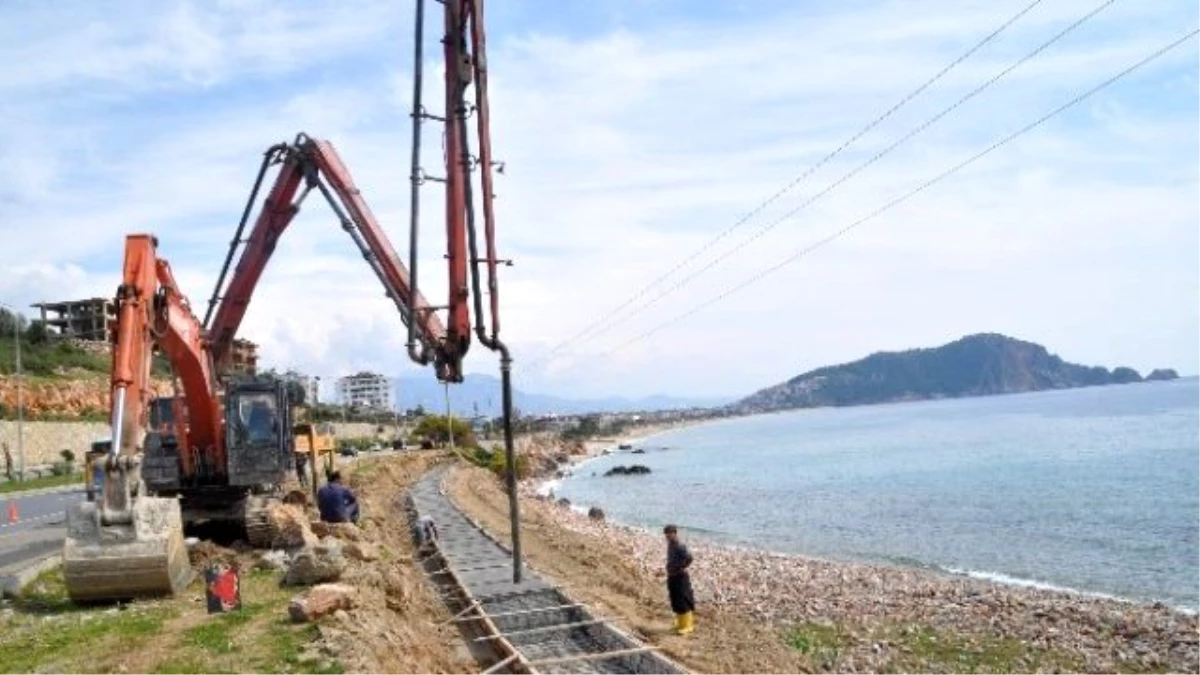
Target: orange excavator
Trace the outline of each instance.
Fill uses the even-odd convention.
[[[439,381],[460,382],[472,332],[470,304],[474,300],[476,335],[482,345],[501,354],[502,394],[514,541],[514,581],[520,581],[521,571],[511,424],[511,357],[499,337],[497,263],[492,206],[492,163],[489,136],[481,0],[445,0],[446,113],[439,117],[426,112],[420,101],[423,0],[418,0],[409,268],[404,266],[330,143],[302,135],[267,150],[202,323],[190,309],[152,235],[138,234],[126,238],[123,278],[117,292],[118,315],[112,334],[111,442],[101,463],[103,484],[96,498],[68,509],[68,532],[63,552],[66,589],[75,602],[173,594],[191,577],[182,528],[184,524],[221,520],[242,527],[252,545],[265,543],[265,515],[292,466],[291,411],[283,384],[230,373],[233,342],[257,284],[281,236],[313,189],[325,198],[398,309],[407,330],[408,356],[419,364],[433,366]],[[445,307],[431,307],[417,288],[419,188],[429,180],[445,183],[449,298]],[[436,179],[420,170],[420,125],[431,119],[445,124],[445,176]],[[174,370],[175,397],[154,398],[149,383],[153,350],[164,352]],[[477,252],[471,172],[480,172],[486,255]],[[245,229],[267,172],[276,165],[280,169],[248,234]],[[480,264],[486,266],[491,315],[490,333],[484,323]],[[478,157],[469,152],[466,120],[474,114],[478,124]],[[464,92],[473,84],[476,103],[467,105]],[[225,283],[235,255],[232,277]],[[446,310],[445,323],[436,312]]]
[[[190,570],[182,533],[185,525],[215,523],[241,529],[252,546],[268,545],[267,509],[281,497],[281,486],[294,469],[291,410],[284,383],[230,372],[233,337],[277,240],[311,190],[319,190],[327,199],[412,328],[422,356],[435,364],[439,378],[459,381],[465,341],[446,329],[427,301],[410,287],[406,270],[330,143],[299,135],[294,143],[272,146],[258,180],[269,167],[278,163],[280,170],[258,218],[244,241],[240,227],[225,268],[241,243],[241,256],[225,294],[209,307],[216,310],[212,327],[206,330],[177,285],[168,262],[159,255],[157,238],[145,233],[126,237],[123,278],[116,297],[118,309],[113,335],[111,386],[112,439],[104,465],[103,488],[95,501],[82,502],[68,511],[68,534],[64,546],[64,575],[69,595],[78,602],[175,593],[188,581]],[[157,349],[171,364],[177,391],[174,397],[154,397],[150,379],[151,356]]]

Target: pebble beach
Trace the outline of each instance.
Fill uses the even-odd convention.
[[[892,660],[891,650],[923,649],[931,641],[948,649],[1002,650],[1006,646],[1031,646],[1063,656],[1052,665],[1018,663],[1018,671],[1067,670],[1083,672],[1120,672],[1143,671],[1200,672],[1199,627],[1196,615],[1160,604],[1141,604],[1074,593],[1016,586],[922,569],[832,561],[725,546],[692,539],[687,541],[695,557],[692,576],[699,606],[733,613],[786,630],[797,628],[828,636],[837,644],[836,670],[857,672],[876,671]],[[647,579],[662,576],[663,544],[659,533],[597,520],[548,498],[542,486],[554,473],[544,473],[523,483],[521,491],[529,505],[558,527],[593,538],[630,559]],[[575,463],[615,445],[607,442],[588,444],[571,455]],[[653,433],[640,429],[639,438]]]

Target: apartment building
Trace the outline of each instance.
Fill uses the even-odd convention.
[[[394,400],[391,379],[379,374],[364,371],[350,376],[340,378],[337,382],[337,389],[338,399],[343,405],[380,410],[389,410],[393,409]]]

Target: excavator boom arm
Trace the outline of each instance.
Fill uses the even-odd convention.
[[[126,237],[123,278],[117,294],[118,316],[112,352],[111,398],[113,430],[112,453],[126,456],[136,454],[147,428],[150,401],[153,396],[150,378],[153,348],[156,344],[167,356],[182,385],[189,424],[177,430],[180,446],[217,454],[216,466],[223,466],[219,401],[214,389],[209,355],[203,339],[202,328],[176,284],[168,262],[157,256],[155,237],[147,234],[134,234]],[[186,476],[192,473],[192,453],[181,452],[181,468]]]
[[[103,466],[102,495],[96,500],[77,503],[68,508],[62,556],[63,576],[68,595],[76,602],[165,595],[180,592],[191,578],[180,501],[143,493],[142,472],[152,391],[151,370],[155,344],[166,353],[184,389],[189,423],[175,425],[180,468],[186,476],[194,470],[194,451],[224,453],[220,441],[221,424],[211,378],[209,357],[199,324],[176,285],[167,262],[157,257],[157,240],[149,234],[134,234],[126,237],[122,282],[117,291],[118,312],[112,346],[112,442]]]
[[[234,339],[254,291],[280,237],[292,221],[310,190],[317,189],[327,201],[398,309],[404,325],[414,327],[425,358],[434,362],[440,379],[447,381],[462,381],[461,359],[470,341],[469,318],[464,314],[448,329],[422,294],[413,290],[409,274],[354,182],[348,170],[330,143],[300,134],[294,144],[275,147],[282,166],[255,222],[244,242],[237,239],[230,246],[245,244],[224,294],[219,287],[213,297],[219,304],[209,328],[212,339],[212,354],[219,370],[229,366]]]

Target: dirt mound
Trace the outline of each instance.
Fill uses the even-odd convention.
[[[318,540],[310,528],[308,516],[301,506],[280,503],[270,505],[267,510],[267,520],[271,548],[292,549],[315,545]]]
[[[189,560],[194,570],[201,573],[210,565],[216,563],[230,564],[239,562],[240,555],[233,550],[208,541],[200,541],[188,547]]]
[[[339,582],[356,587],[358,600],[352,609],[339,611],[319,622],[321,650],[336,654],[350,672],[478,672],[480,665],[466,655],[459,632],[452,626],[441,625],[450,615],[412,562],[413,550],[399,496],[434,464],[445,459],[444,454],[422,453],[382,459],[358,466],[348,477],[348,483],[358,496],[364,514],[358,528],[337,527],[333,534],[377,554],[375,560],[363,560],[348,556],[347,567]]]

